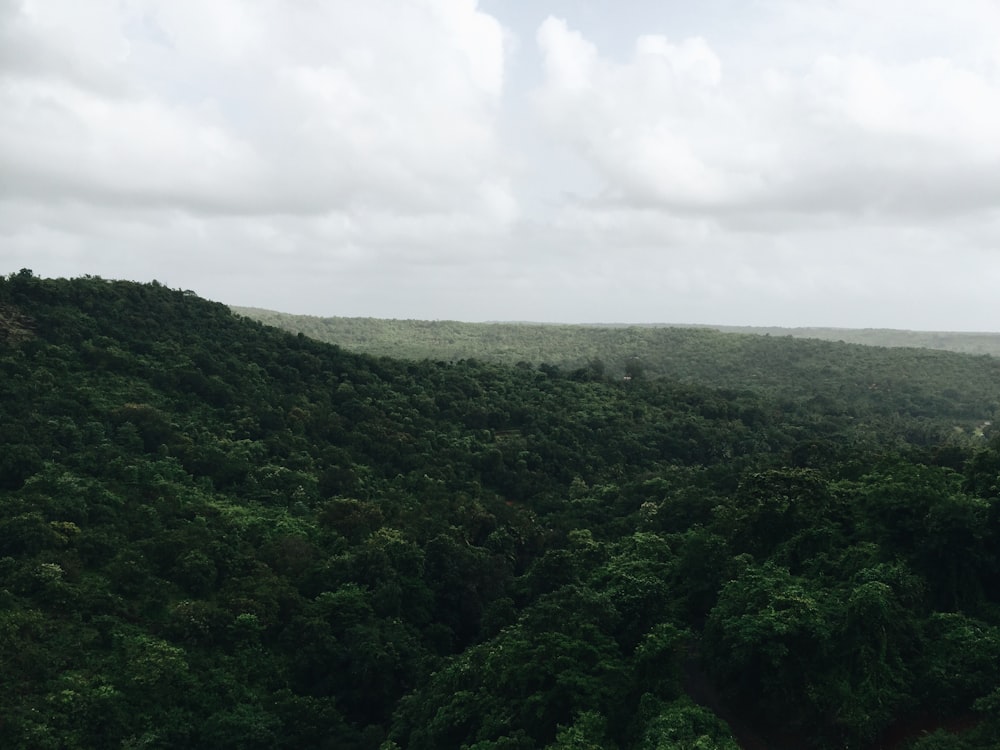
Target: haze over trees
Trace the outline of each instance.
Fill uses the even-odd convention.
[[[631,357],[639,356],[654,368],[653,372],[680,378],[704,375],[693,368],[707,356],[719,359],[728,369],[739,368],[756,359],[767,356],[766,350],[782,344],[759,340],[774,337],[815,339],[834,343],[863,344],[880,347],[940,350],[971,354],[1000,356],[1000,333],[927,332],[881,329],[805,328],[601,324],[577,325],[534,323],[477,323],[295,315],[256,308],[232,307],[235,312],[273,326],[374,355],[421,359],[461,359],[471,357],[511,363],[520,361],[553,363],[565,367],[583,367],[597,360],[618,375]],[[820,346],[813,351],[820,351],[827,365],[832,355],[830,347]],[[750,334],[741,337],[720,334]],[[864,354],[855,349],[851,356]]]
[[[578,360],[545,338],[549,356],[519,356],[520,366],[477,355],[410,359],[368,356],[236,316],[225,306],[156,284],[38,278],[26,270],[0,279],[0,746],[35,748],[592,748],[873,748],[890,744],[922,750],[995,748],[1000,732],[1000,438],[996,433],[1000,361],[992,357],[684,330],[604,329],[571,340]]]

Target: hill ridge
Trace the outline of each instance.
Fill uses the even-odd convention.
[[[347,336],[348,344],[368,350],[388,346],[392,339],[389,334],[390,328],[402,328],[408,332],[396,335],[403,339],[414,334],[422,337],[428,354],[436,346],[443,354],[449,351],[448,342],[430,339],[426,334],[427,330],[435,328],[461,330],[467,338],[487,337],[490,329],[512,328],[547,329],[554,331],[625,330],[686,330],[715,331],[727,334],[803,338],[893,348],[922,348],[959,353],[1000,357],[1000,333],[963,331],[925,331],[885,328],[872,328],[744,326],[708,324],[632,323],[555,323],[535,321],[506,321],[466,322],[455,320],[432,320],[362,317],[299,315],[260,308],[232,306],[234,312],[288,330],[305,333],[321,340],[330,340],[334,335]],[[369,340],[361,342],[351,339],[350,332],[355,327],[364,327]]]

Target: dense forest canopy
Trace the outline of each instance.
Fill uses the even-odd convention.
[[[619,364],[598,349],[580,351],[578,362],[543,356],[512,365],[486,358],[377,358],[268,327],[217,304],[156,284],[38,278],[24,270],[0,282],[0,747],[33,748],[597,748],[683,749],[912,747],[921,750],[996,748],[1000,730],[1000,440],[996,435],[1000,362],[994,358],[683,330],[654,356],[626,331],[601,331],[627,355]]]

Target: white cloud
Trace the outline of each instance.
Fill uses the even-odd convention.
[[[12,81],[0,84],[4,113],[0,118],[0,159],[8,179],[4,192],[19,191],[48,199],[67,197],[100,202],[200,204],[224,211],[246,199],[245,186],[258,178],[261,168],[251,146],[234,138],[211,112],[197,113],[169,107],[154,98],[110,99],[60,81]]]
[[[553,140],[566,143],[603,178],[606,197],[630,205],[678,211],[716,211],[724,219],[729,211],[785,211],[922,214],[933,206],[946,211],[979,209],[1000,199],[1000,184],[984,177],[1000,167],[1000,76],[981,66],[941,57],[921,57],[900,62],[855,54],[823,54],[807,65],[745,71],[733,82],[725,74],[727,63],[700,37],[673,42],[662,36],[640,36],[630,59],[622,63],[601,55],[595,46],[561,20],[551,18],[541,25],[537,37],[547,73],[535,99]],[[956,189],[962,193],[960,200],[950,199]]]
[[[494,129],[503,83],[503,40],[501,26],[467,0],[432,0],[403,4],[381,0],[309,4],[226,2],[199,3],[188,0],[131,0],[83,6],[72,2],[25,3],[12,19],[22,39],[38,40],[48,52],[35,68],[8,64],[0,83],[0,168],[33,191],[97,202],[122,199],[170,205],[193,211],[321,213],[358,204],[407,213],[466,211],[497,219],[496,194],[504,184]],[[68,62],[63,68],[50,63],[58,58]]]
[[[632,59],[623,65],[600,57],[595,46],[569,28],[565,21],[549,17],[539,28],[537,39],[542,52],[546,75],[544,84],[534,97],[554,140],[570,144],[608,183],[609,197],[642,204],[650,202],[684,205],[716,202],[734,189],[731,180],[739,177],[719,170],[712,153],[718,147],[708,139],[699,144],[690,137],[689,128],[711,118],[727,116],[715,92],[722,78],[721,63],[704,40],[696,37],[673,45],[665,37],[648,35],[637,38]]]
[[[823,57],[817,61],[813,75],[804,83],[813,89],[817,107],[860,135],[878,139],[898,138],[926,146],[926,150],[918,155],[921,162],[959,158],[965,160],[994,159],[1000,156],[1000,143],[996,136],[1000,129],[1000,82],[940,57],[924,58],[905,64],[886,63],[867,57]]]
[[[740,5],[718,0],[680,6],[643,0],[619,6],[552,0],[306,0],[290,3],[277,0],[0,0],[0,273],[27,266],[43,274],[151,278],[231,302],[313,313],[457,318],[875,325],[1000,329],[993,298],[1000,281],[1000,48],[1000,6],[993,0],[768,0]]]

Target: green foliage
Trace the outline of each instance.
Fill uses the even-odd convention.
[[[824,329],[783,329],[482,323],[298,316],[251,308],[234,308],[237,312],[271,325],[372,355],[447,361],[478,360],[538,366],[544,373],[567,372],[576,380],[662,377],[723,388],[782,394],[790,402],[807,401],[826,414],[864,419],[872,412],[885,416],[896,413],[933,420],[943,417],[962,422],[964,437],[973,439],[1000,408],[993,384],[1000,373],[1000,334],[928,334],[904,331]],[[921,427],[913,425],[913,438]]]
[[[985,748],[996,734],[1000,613],[998,443],[988,439],[997,372],[994,360],[688,330],[493,328],[488,345],[458,325],[427,324],[469,350],[463,361],[375,359],[235,317],[226,307],[157,285],[39,278],[26,271],[0,281],[0,747],[631,748],[734,748],[733,736],[794,737],[794,747],[868,747],[899,721],[922,715],[944,723],[979,709],[983,720],[961,735],[928,735],[925,746]],[[511,356],[548,365],[497,365]]]
[[[706,709],[684,700],[680,700],[664,707],[662,711],[648,723],[641,741],[637,746],[637,750],[737,750],[738,747],[725,723]]]

